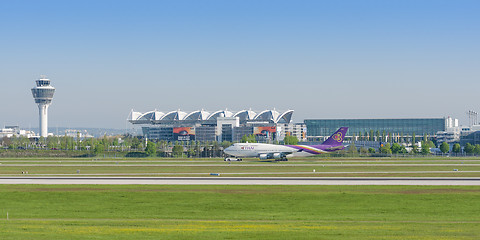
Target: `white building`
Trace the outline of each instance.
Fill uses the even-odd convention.
[[[282,141],[285,137],[286,136],[294,136],[300,141],[306,141],[307,132],[306,125],[303,123],[280,123],[278,124],[277,125],[277,136],[279,141]]]
[[[453,119],[449,117],[446,120],[446,131],[443,131],[437,132],[437,143],[440,144],[444,142],[451,143],[456,143],[460,142],[460,138],[463,136],[466,136],[474,132],[479,131],[480,131],[480,125],[466,126],[459,126],[458,119]]]
[[[16,137],[23,136],[29,138],[31,138],[36,137],[34,132],[33,131],[25,130],[20,129],[19,126],[5,126],[4,128],[0,129],[0,138],[6,137],[9,138],[14,136]]]

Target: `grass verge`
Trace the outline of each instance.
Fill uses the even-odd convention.
[[[144,185],[1,185],[0,190],[0,239],[478,239],[480,226],[480,187],[458,186],[184,186]],[[9,220],[5,219],[8,211]]]

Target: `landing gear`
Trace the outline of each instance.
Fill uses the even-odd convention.
[[[277,161],[287,161],[289,160],[285,157],[283,157],[279,159],[274,160]]]

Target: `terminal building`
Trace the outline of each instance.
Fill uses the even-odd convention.
[[[348,141],[378,141],[401,142],[411,141],[414,135],[419,142],[424,136],[436,139],[438,145],[443,142],[452,143],[461,142],[461,138],[465,138],[465,142],[478,143],[479,133],[472,134],[480,129],[475,127],[466,128],[459,126],[458,120],[450,117],[436,118],[410,118],[388,119],[307,119],[302,123],[292,123],[293,109],[282,112],[274,110],[267,110],[256,112],[249,110],[234,112],[227,110],[220,110],[212,112],[201,110],[186,113],[180,110],[171,111],[166,113],[156,110],[143,113],[132,110],[128,118],[129,122],[142,128],[143,136],[151,140],[178,141],[215,141],[220,142],[225,141],[240,142],[244,135],[254,135],[257,142],[271,143],[275,141],[281,142],[286,136],[296,136],[300,142],[322,142],[341,127],[349,127],[347,134]]]
[[[442,132],[447,132],[447,129],[458,127],[458,120],[450,118],[406,118],[404,119],[308,119],[304,121],[307,129],[308,129],[308,135],[307,137],[309,141],[322,141],[339,128],[345,126],[349,127],[347,137],[354,137],[356,141],[360,138],[378,141],[378,136],[386,135],[386,138],[395,139],[412,137],[414,135],[417,137],[422,137],[426,135],[430,137],[436,137],[437,133]]]
[[[265,142],[282,141],[285,136],[295,136],[301,141],[306,140],[306,129],[303,123],[295,124],[291,123],[294,110],[288,110],[281,113],[275,110],[265,110],[257,113],[251,110],[244,110],[236,112],[232,112],[228,110],[219,110],[211,113],[204,110],[200,110],[187,113],[180,110],[171,111],[166,113],[155,110],[144,113],[136,112],[132,110],[128,118],[129,122],[135,125],[141,126],[144,137],[151,139],[169,141],[221,141],[240,142],[243,136],[254,134],[257,142]]]

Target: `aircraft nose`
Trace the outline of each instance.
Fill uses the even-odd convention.
[[[234,146],[231,146],[224,149],[224,151],[225,153],[230,154],[232,153],[233,147]]]

